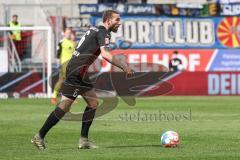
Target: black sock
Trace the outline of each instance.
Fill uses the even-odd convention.
[[[58,123],[61,118],[65,115],[65,112],[61,109],[58,107],[55,108],[55,109],[49,116],[42,127],[39,132],[41,138],[44,138],[47,133],[52,127]]]
[[[89,129],[93,121],[95,114],[96,109],[93,109],[89,107],[86,107],[83,114],[82,119],[82,124],[81,137],[89,138],[88,137],[88,135]]]

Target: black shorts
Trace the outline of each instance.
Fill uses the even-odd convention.
[[[82,95],[84,93],[93,89],[93,85],[89,79],[88,76],[85,76],[84,80],[79,77],[73,76],[69,76],[62,85],[60,92],[62,93],[62,95],[73,100],[74,100],[79,96],[77,95]]]

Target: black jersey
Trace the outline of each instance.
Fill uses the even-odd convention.
[[[84,35],[79,42],[75,50],[71,59],[68,64],[67,69],[67,77],[66,82],[71,83],[78,83],[78,82],[85,73],[90,65],[95,61],[100,54],[100,47],[105,46],[105,47],[109,47],[110,41],[111,36],[109,31],[103,26],[98,26],[100,27],[91,27]]]

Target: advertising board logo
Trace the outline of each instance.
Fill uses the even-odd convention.
[[[239,48],[240,46],[240,18],[238,17],[225,17],[227,18],[223,18],[221,22],[219,23],[217,31],[217,36],[219,40],[222,44],[223,45],[230,48]]]

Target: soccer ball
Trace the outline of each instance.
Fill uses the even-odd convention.
[[[161,137],[161,143],[163,147],[169,148],[173,148],[178,146],[179,144],[179,137],[178,133],[177,133],[173,131],[168,131],[164,133],[163,133]]]

